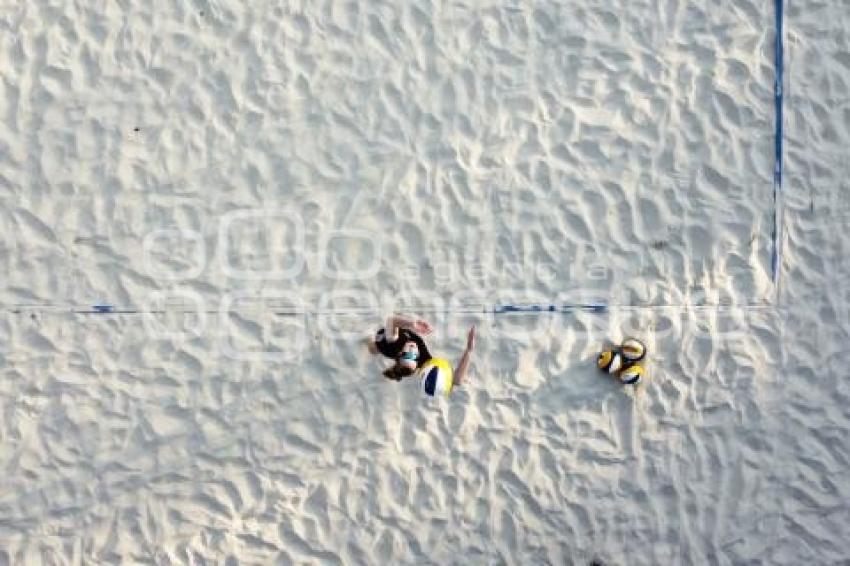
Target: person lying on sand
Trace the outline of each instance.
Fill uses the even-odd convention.
[[[392,380],[399,381],[404,377],[411,375],[418,369],[425,365],[432,357],[421,335],[429,335],[433,330],[432,326],[426,321],[398,315],[394,315],[388,318],[386,325],[377,332],[370,340],[368,345],[370,353],[381,354],[393,360],[394,364],[383,372],[384,377]],[[466,375],[475,339],[475,329],[473,325],[468,332],[466,348],[453,373],[453,386],[461,385]]]

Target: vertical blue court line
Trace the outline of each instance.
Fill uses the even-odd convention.
[[[783,46],[784,0],[775,0],[775,155],[775,163],[773,185],[774,207],[774,218],[772,234],[772,243],[773,247],[771,265],[773,282],[777,290],[777,301],[778,299],[779,277],[781,259],[782,236],[781,232],[782,216],[781,203],[783,143],[783,90],[784,50]]]

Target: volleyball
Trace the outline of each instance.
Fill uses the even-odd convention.
[[[628,362],[637,362],[643,359],[646,355],[646,347],[640,340],[633,338],[629,338],[624,340],[620,348],[620,351],[624,359]]]
[[[636,384],[641,381],[644,375],[644,368],[638,364],[632,364],[623,369],[619,374],[620,381],[624,384]]]
[[[597,365],[600,370],[611,374],[616,373],[622,366],[622,357],[618,351],[612,350],[605,350],[600,353],[597,359]]]
[[[453,371],[451,365],[445,359],[437,358],[432,358],[421,368],[420,373],[422,380],[422,390],[429,396],[448,395],[451,391],[453,383]]]

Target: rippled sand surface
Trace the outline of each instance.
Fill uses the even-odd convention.
[[[850,386],[850,252],[845,234],[850,219],[847,154],[850,138],[850,2],[786,1],[784,249],[779,290],[771,280],[774,144],[774,3],[766,0],[494,1],[140,2],[34,0],[0,7],[0,564],[183,563],[649,564],[840,563],[850,557]],[[478,324],[479,338],[470,382],[446,400],[428,400],[412,379],[388,384],[361,343],[394,310],[424,313],[436,326],[431,349],[456,360],[469,323]],[[599,376],[593,362],[601,344],[632,335],[647,341],[649,379],[634,391]],[[608,312],[511,316],[472,311],[501,303],[598,302],[612,305]],[[112,305],[113,314],[83,313],[95,305]]]

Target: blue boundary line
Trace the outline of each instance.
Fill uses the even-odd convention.
[[[493,314],[526,313],[542,313],[546,312],[557,313],[568,313],[578,311],[582,311],[596,313],[605,313],[609,307],[605,304],[599,303],[591,303],[587,304],[564,304],[560,305],[552,304],[530,304],[524,305],[504,304],[494,306],[492,310]]]
[[[572,314],[582,312],[594,314],[604,314],[614,311],[648,311],[669,309],[702,311],[711,310],[749,310],[776,309],[776,304],[760,303],[654,304],[636,305],[612,304],[601,302],[583,303],[511,303],[463,305],[454,308],[440,307],[409,307],[410,311],[422,314],[509,315],[552,314]],[[125,315],[150,315],[174,313],[219,315],[223,312],[219,310],[173,309],[164,308],[144,310],[133,307],[104,304],[96,304],[91,306],[83,305],[32,305],[12,305],[4,307],[0,306],[0,313],[19,314]],[[307,307],[290,309],[272,308],[258,309],[276,316],[326,316],[331,315],[374,316],[376,311],[372,307],[341,309],[312,309]],[[242,312],[238,310],[228,310],[227,313]]]
[[[784,63],[783,29],[784,25],[784,0],[775,0],[775,80],[774,91],[775,99],[775,162],[773,182],[774,210],[774,220],[772,234],[772,242],[773,246],[771,264],[772,276],[774,283],[778,289],[781,257],[781,248],[782,243],[781,230],[782,214],[780,196],[782,188],[783,129],[783,85]]]
[[[595,313],[606,313],[610,307],[606,303],[590,303],[504,303],[489,305],[482,304],[478,305],[461,306],[453,309],[428,307],[410,309],[416,312],[438,314],[442,313],[465,314],[502,314],[571,313],[581,311]],[[79,305],[51,305],[47,310],[42,305],[15,305],[2,309],[12,313],[57,312],[67,314],[107,314],[111,315],[128,314],[162,314],[174,312],[197,313],[194,309],[179,310],[171,309],[158,309],[144,310],[129,306],[122,306],[106,304],[96,304],[91,306]],[[343,315],[348,314],[361,315],[371,313],[374,309],[314,310],[309,308],[288,310],[271,308],[263,309],[276,315],[313,315],[332,314]],[[204,310],[204,314],[220,314],[220,310]],[[648,308],[656,308],[660,305],[647,305]]]

